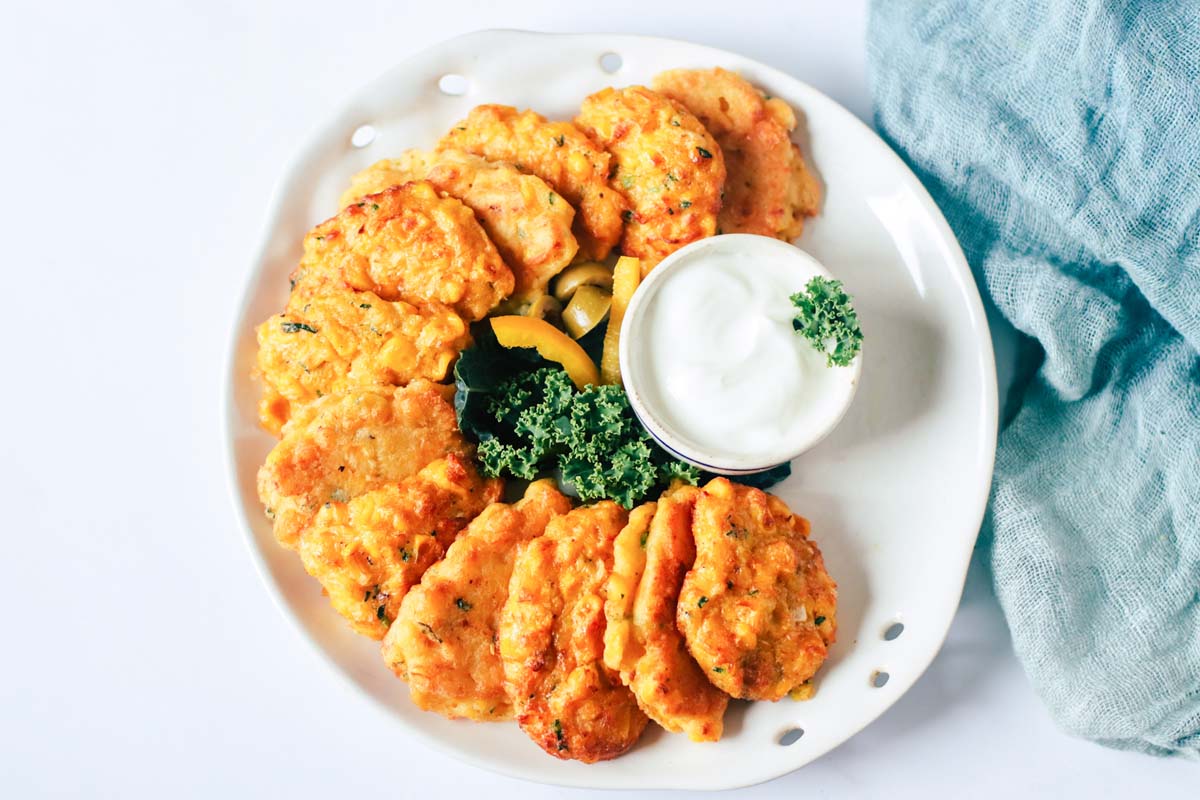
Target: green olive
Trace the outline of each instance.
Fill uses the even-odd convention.
[[[546,320],[552,324],[561,327],[563,305],[559,300],[549,294],[542,294],[521,310],[522,315]]]
[[[594,261],[571,266],[558,275],[554,285],[554,296],[560,301],[564,303],[571,299],[577,290],[583,286],[592,286],[611,291],[613,282],[612,269]]]
[[[603,321],[609,313],[612,301],[611,293],[595,286],[583,285],[577,289],[562,314],[566,330],[575,339],[581,338]]]

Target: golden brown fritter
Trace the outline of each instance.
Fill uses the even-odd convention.
[[[259,408],[262,426],[277,436],[295,409],[323,396],[356,387],[403,385],[418,377],[441,382],[456,356],[471,341],[466,324],[454,311],[436,302],[418,307],[402,301],[388,302],[371,292],[353,290],[338,284],[305,280],[293,290],[284,313],[273,316],[257,328],[258,348],[256,374],[264,383],[264,392]]]
[[[693,513],[693,531],[697,550],[696,561],[684,580],[678,603],[677,623],[694,658],[714,685],[736,698],[776,701],[808,679],[819,669],[836,634],[836,585],[826,572],[820,550],[808,539],[809,523],[791,512],[781,500],[764,492],[717,477],[701,490]]]
[[[620,89],[607,88],[584,99],[577,124],[613,155],[615,168],[609,182],[628,199],[631,209],[621,242],[621,253],[642,259],[643,275],[668,255],[686,244],[715,234],[726,170],[721,148],[696,117],[680,104],[641,85]]]
[[[348,503],[352,497],[414,475],[432,461],[453,453],[470,459],[475,451],[458,430],[453,407],[448,400],[454,389],[419,379],[402,388],[357,389],[324,397],[296,410],[258,474],[258,494],[274,524],[275,537],[283,546],[295,549],[300,532],[324,504]]]
[[[622,213],[627,209],[622,195],[611,190],[608,184],[610,155],[571,123],[550,121],[533,111],[518,112],[515,108],[501,105],[481,105],[472,110],[466,118],[455,125],[439,143],[439,148],[462,150],[495,161],[511,162],[544,180],[575,209],[574,232],[579,245],[579,256],[585,260],[604,260],[621,237]]]
[[[676,605],[683,579],[696,557],[692,531],[692,512],[699,490],[687,485],[664,494],[657,503],[645,503],[631,513],[629,522],[614,542],[614,567],[607,583],[605,649],[604,658],[606,666],[620,673],[622,681],[631,688],[643,712],[670,732],[684,732],[694,741],[717,741],[721,736],[728,697],[712,685],[691,656],[676,625]]]
[[[427,569],[440,560],[459,532],[503,491],[500,479],[482,480],[470,460],[452,455],[432,462],[415,475],[353,497],[348,503],[327,503],[300,533],[298,553],[307,572],[321,582],[334,608],[349,621],[357,633],[381,640],[400,609],[403,599]]]
[[[790,133],[796,126],[796,118],[792,108],[779,98],[768,98],[738,74],[719,68],[704,70],[675,69],[660,74],[652,81],[654,89],[680,103],[696,115],[721,146],[728,174],[725,182],[723,206],[717,222],[722,233],[749,233],[794,240],[802,232],[804,217],[817,214],[820,197],[819,185],[809,172],[798,147],[791,142]]]
[[[541,536],[550,518],[569,512],[571,501],[558,491],[551,478],[530,484],[522,500],[513,505],[495,504],[487,507],[451,545],[444,559],[427,570],[419,584],[408,593],[383,643],[383,658],[398,676],[407,679],[414,702],[422,709],[436,711],[450,718],[464,717],[484,721],[510,719],[513,712],[504,687],[504,675],[497,642],[498,618],[508,594],[508,586],[518,545]]]
[[[416,180],[427,180],[439,191],[459,199],[474,212],[515,276],[514,298],[521,301],[544,293],[548,282],[570,262],[578,250],[578,244],[571,230],[575,213],[570,204],[538,176],[520,171],[511,163],[490,161],[462,151],[446,150],[432,153],[409,149],[398,158],[380,161],[354,176],[349,190],[343,195],[342,206],[349,205],[362,196]]]
[[[798,146],[793,144],[792,178],[789,183],[787,204],[792,216],[791,224],[780,231],[779,238],[789,241],[799,237],[803,231],[805,218],[816,216],[820,208],[822,193],[820,181],[810,170]]]
[[[514,277],[470,209],[454,197],[441,197],[430,182],[413,182],[364,197],[310,231],[304,239],[304,254],[291,279],[297,284],[317,278],[374,293],[389,301],[402,300],[414,304],[437,302],[449,306],[470,322],[481,318],[513,291]]]
[[[614,539],[628,519],[625,511],[613,502],[604,501],[552,519],[544,535],[519,548],[499,626],[500,646],[507,690],[522,729],[547,753],[563,759],[574,759],[589,763],[619,756],[634,744],[648,722],[628,688],[603,664],[604,590],[611,570]]]

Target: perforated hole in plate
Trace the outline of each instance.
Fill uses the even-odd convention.
[[[881,688],[887,684],[891,676],[885,671],[875,671],[871,677],[871,685],[875,688]]]
[[[888,626],[883,633],[883,639],[887,641],[893,641],[900,637],[906,627],[900,622],[896,622]]]
[[[623,64],[623,60],[621,56],[614,52],[608,52],[601,55],[599,59],[599,65],[604,72],[612,74],[620,70]]]
[[[443,94],[451,96],[460,96],[465,95],[469,87],[469,82],[464,76],[451,73],[442,76],[438,82],[438,88]]]
[[[378,134],[376,129],[372,125],[364,124],[355,129],[351,137],[351,144],[356,148],[362,148],[368,146],[376,139]]]
[[[802,728],[797,727],[786,730],[779,738],[777,743],[784,746],[790,746],[801,739],[805,733]]]

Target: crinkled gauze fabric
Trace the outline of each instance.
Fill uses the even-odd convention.
[[[1041,697],[1063,729],[1111,747],[1200,757],[1200,28],[1200,2],[1059,2],[1023,0],[874,1],[867,36],[877,128],[919,175],[949,219],[979,280],[1003,315],[1023,334],[1022,361],[1000,438],[985,546],[1018,656]]]

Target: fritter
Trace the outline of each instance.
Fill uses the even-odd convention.
[[[722,209],[718,219],[719,231],[726,233],[748,233],[772,236],[787,240],[797,238],[803,230],[804,217],[816,215],[820,200],[820,186],[809,171],[800,150],[789,138],[797,123],[793,109],[778,98],[769,98],[736,73],[719,68],[705,70],[675,69],[660,74],[652,81],[654,89],[678,102],[695,114],[720,145],[724,154],[727,171]]]
[[[342,283],[354,289],[373,292],[388,301],[402,300],[414,304],[437,302],[450,307],[470,322],[481,318],[513,291],[514,277],[472,212],[458,199],[440,196],[432,184],[422,181],[395,187],[365,197],[311,230],[305,237],[303,256],[291,279],[297,284],[319,277],[330,283]]]
[[[651,501],[633,510],[628,523],[615,540],[613,569],[607,584],[605,647],[604,658],[606,666],[620,673],[621,679],[633,692],[643,712],[670,732],[684,732],[694,741],[717,741],[721,736],[728,697],[712,685],[688,651],[676,624],[676,607],[681,585],[696,556],[692,530],[692,513],[698,490],[687,485],[664,494],[657,503]]]
[[[356,389],[322,398],[295,411],[258,474],[258,491],[268,516],[273,519],[275,536],[283,546],[294,549],[301,531],[325,504],[344,504],[360,494],[409,477],[433,461],[454,454],[470,459],[475,451],[458,430],[454,410],[448,399],[454,389],[419,379],[402,388]]]
[[[382,160],[354,176],[349,190],[343,195],[342,206],[350,205],[362,196],[416,180],[427,180],[439,191],[459,199],[474,212],[515,276],[514,298],[524,300],[544,293],[548,282],[572,261],[579,246],[571,230],[575,213],[570,204],[538,176],[521,171],[512,163],[491,161],[462,151],[447,150],[431,153],[410,149],[395,159]]]
[[[338,284],[307,281],[294,288],[284,313],[273,316],[257,328],[258,349],[256,373],[265,385],[259,408],[262,426],[277,436],[295,409],[321,397],[354,387],[403,385],[418,377],[441,382],[458,353],[471,341],[466,324],[454,311],[436,302],[417,307],[403,301],[388,302],[371,292],[355,291]]]
[[[609,183],[629,200],[630,208],[621,242],[621,253],[642,259],[643,275],[668,255],[686,244],[715,234],[726,170],[721,148],[697,118],[682,105],[641,85],[620,89],[607,88],[584,99],[577,124],[612,154],[615,167]]]
[[[610,155],[570,122],[552,122],[530,110],[519,112],[513,107],[501,105],[481,105],[474,109],[442,138],[438,148],[466,151],[493,161],[511,162],[544,180],[576,210],[574,233],[579,245],[579,256],[584,260],[604,260],[621,237],[622,215],[626,208],[623,196],[609,188]]]
[[[461,530],[502,493],[502,481],[482,479],[470,460],[452,455],[432,462],[415,475],[354,497],[347,503],[330,503],[323,506],[299,537],[299,553],[306,571],[321,582],[334,608],[349,621],[357,633],[381,640],[400,610],[403,599],[427,569],[439,561]]]
[[[518,545],[541,536],[550,518],[570,512],[571,501],[557,490],[554,480],[547,479],[531,483],[522,499],[514,505],[496,504],[487,507],[451,545],[444,559],[431,567],[405,598],[383,644],[383,658],[398,676],[407,679],[414,702],[422,709],[436,711],[450,718],[464,717],[482,721],[510,719],[513,712],[504,687],[504,675],[497,642],[498,617],[506,599]]]
[[[627,521],[626,511],[609,500],[551,519],[544,535],[519,548],[506,601],[500,617],[499,638],[507,691],[522,729],[546,752],[562,759],[574,759],[589,763],[619,756],[634,744],[648,722],[632,694],[603,662],[604,594],[613,559],[613,540]]]
[[[764,492],[717,477],[702,489],[695,505],[692,527],[697,551],[696,560],[684,580],[678,603],[677,622],[692,655],[713,684],[733,697],[754,700],[777,700],[813,676],[825,659],[836,632],[836,585],[826,572],[821,553],[809,537],[809,523],[791,512],[781,500]]]

